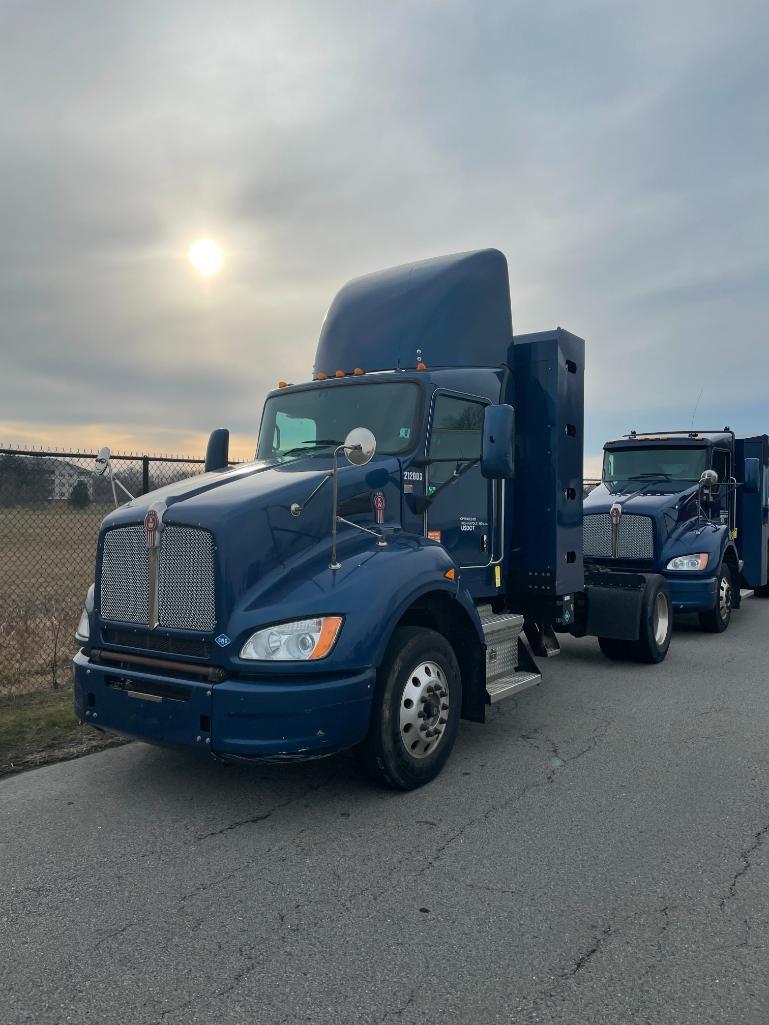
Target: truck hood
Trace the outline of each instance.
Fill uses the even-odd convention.
[[[622,511],[638,513],[644,516],[651,516],[664,509],[676,508],[688,503],[689,499],[697,496],[697,484],[689,481],[661,480],[638,481],[636,480],[604,482],[592,490],[583,503],[584,513],[608,512],[616,501],[622,507]]]
[[[217,601],[218,619],[222,622],[256,585],[274,571],[288,572],[312,546],[330,546],[332,485],[329,479],[309,502],[311,491],[323,481],[332,465],[331,457],[315,456],[284,462],[253,462],[231,470],[209,473],[169,485],[129,502],[106,517],[102,525],[102,534],[113,527],[141,523],[150,507],[159,509],[163,523],[202,528],[212,532],[216,548]],[[362,468],[340,460],[338,484],[340,513],[370,528],[375,526],[373,494],[380,490],[385,498],[384,528],[401,525],[401,467],[398,458],[381,455]],[[340,524],[339,535],[342,544],[347,534],[360,533]],[[291,514],[291,504],[307,505],[298,517]]]
[[[645,482],[634,481],[603,483],[590,492],[583,502],[584,515],[608,513],[615,502],[620,505],[624,514],[634,514],[648,516],[654,520],[658,551],[666,552],[668,545],[681,541],[696,521],[696,499],[699,485],[689,482],[656,480]]]

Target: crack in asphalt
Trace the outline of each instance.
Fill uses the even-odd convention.
[[[753,841],[750,846],[741,851],[739,855],[743,863],[741,867],[734,875],[729,887],[726,895],[720,899],[719,905],[722,910],[728,902],[736,896],[736,891],[739,880],[747,873],[752,866],[750,856],[760,848],[769,830],[769,824],[768,824],[753,834]]]
[[[234,821],[218,829],[206,833],[198,834],[195,839],[200,841],[225,834],[250,825],[255,825],[268,819],[277,812],[305,798],[310,794],[318,791],[330,783],[338,775],[339,769],[334,769],[326,778],[317,784],[306,787],[302,792],[277,803],[265,811],[258,814]]]
[[[559,979],[553,985],[532,994],[527,998],[529,1009],[538,1007],[548,1000],[556,997],[560,990],[570,983],[600,954],[609,939],[621,934],[623,927],[650,913],[642,910],[623,917],[618,922],[610,921],[594,936],[588,949],[571,961],[570,965],[562,971]],[[649,974],[653,968],[664,961],[663,938],[670,924],[670,912],[674,906],[666,903],[663,907],[652,909],[651,915],[660,915],[664,918],[657,934],[657,955],[650,959],[644,975]],[[528,1010],[526,1004],[520,1004],[516,1009],[518,1013]]]
[[[393,1018],[397,1018],[400,1019],[409,1007],[413,1005],[415,1001],[416,991],[417,987],[415,985],[412,989],[404,1004],[397,1008],[385,1012],[384,1016],[380,1019],[380,1025],[384,1025],[385,1022]]]
[[[570,969],[565,973],[565,977],[573,977],[585,967],[599,951],[605,939],[612,935],[613,929],[612,925],[608,924],[593,941],[593,945],[584,953],[577,958],[573,963]]]

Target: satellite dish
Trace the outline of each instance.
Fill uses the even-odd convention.
[[[103,447],[100,451],[95,460],[93,472],[96,476],[102,476],[106,471],[109,464],[111,453],[110,449],[107,447]]]
[[[350,431],[344,441],[343,450],[349,462],[354,465],[361,466],[368,464],[374,456],[376,449],[376,440],[374,435],[368,428],[358,427]]]

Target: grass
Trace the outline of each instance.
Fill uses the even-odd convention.
[[[0,688],[0,696],[47,689],[68,680],[68,663],[76,649],[73,637],[87,589],[94,579],[96,549],[99,525],[111,507],[99,504],[78,511],[62,501],[43,505],[0,508]]]
[[[0,699],[0,776],[56,761],[73,758],[109,746],[125,742],[123,738],[101,732],[89,726],[81,726],[74,715],[72,690],[67,687],[46,693],[25,695],[20,697]]]

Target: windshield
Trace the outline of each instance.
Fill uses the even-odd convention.
[[[646,448],[621,449],[604,452],[603,479],[607,481],[646,480],[663,480],[698,481],[702,473],[707,467],[707,448],[654,446]]]
[[[325,386],[273,396],[266,401],[256,455],[257,459],[294,458],[308,454],[327,453],[343,442],[350,430],[356,427],[366,427],[375,435],[378,453],[395,454],[406,452],[413,447],[417,429],[416,417],[419,399],[419,388],[415,382],[367,383],[358,382],[345,385]]]

